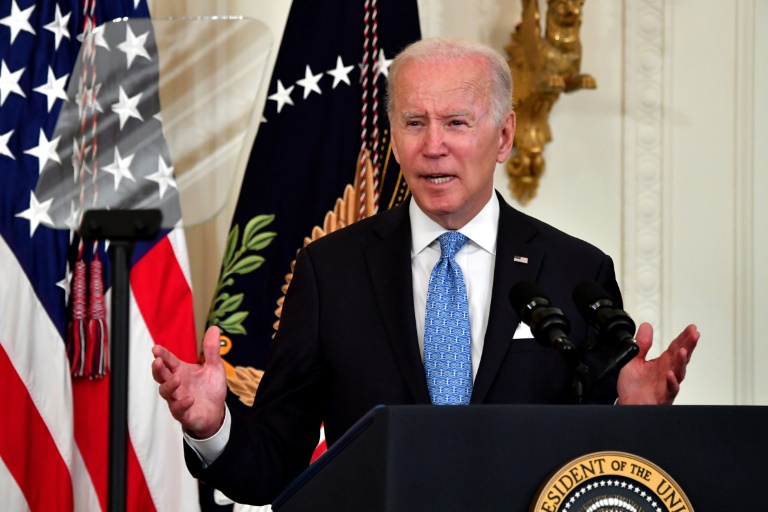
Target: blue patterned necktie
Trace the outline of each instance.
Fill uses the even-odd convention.
[[[426,316],[424,338],[424,363],[429,391],[432,403],[438,405],[467,405],[470,401],[472,390],[472,367],[470,341],[470,328],[467,291],[462,272],[453,257],[467,241],[467,237],[459,232],[450,231],[440,235],[441,256],[431,273],[426,302]]]

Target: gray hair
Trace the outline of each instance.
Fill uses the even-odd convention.
[[[460,39],[439,37],[425,39],[412,43],[396,56],[389,68],[387,86],[387,107],[390,120],[394,114],[394,101],[397,75],[401,67],[407,62],[436,63],[476,57],[484,59],[491,68],[490,112],[497,126],[501,126],[506,116],[512,109],[512,101],[513,85],[510,69],[504,58],[497,52],[488,46],[481,43]]]

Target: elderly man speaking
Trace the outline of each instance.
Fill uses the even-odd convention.
[[[502,56],[486,46],[462,40],[428,39],[411,44],[393,62],[389,70],[388,103],[393,150],[413,197],[408,202],[319,239],[301,251],[284,305],[273,353],[249,415],[232,415],[225,406],[226,376],[219,354],[219,329],[209,328],[203,343],[206,362],[200,366],[183,363],[161,346],[154,347],[152,371],[161,395],[185,431],[187,464],[192,474],[241,503],[268,503],[308,464],[323,422],[329,446],[372,407],[381,404],[461,404],[568,403],[571,378],[568,366],[554,350],[538,346],[522,326],[520,315],[508,301],[509,290],[519,281],[535,281],[572,320],[572,339],[577,345],[587,337],[588,327],[569,303],[572,289],[583,281],[597,281],[618,300],[620,295],[611,258],[595,247],[513,209],[493,189],[495,163],[504,161],[511,151],[515,128],[510,70]],[[658,359],[645,360],[652,341],[652,326],[643,323],[636,334],[640,353],[617,373],[601,382],[587,397],[592,403],[665,404],[673,402],[700,334],[693,325],[685,329]],[[606,362],[608,355],[597,352],[596,360]]]

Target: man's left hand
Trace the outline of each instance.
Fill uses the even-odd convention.
[[[623,367],[619,375],[617,387],[618,395],[618,404],[672,404],[680,389],[680,385],[686,375],[686,368],[699,339],[700,335],[695,325],[690,325],[670,343],[669,347],[657,358],[650,360],[645,359],[652,345],[653,329],[649,323],[642,323],[639,328],[636,335],[636,340],[639,347],[639,354]]]

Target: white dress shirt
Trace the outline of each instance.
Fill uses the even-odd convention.
[[[496,252],[499,212],[499,204],[497,196],[493,193],[491,199],[473,219],[458,231],[469,238],[468,242],[456,253],[454,258],[462,270],[468,294],[473,378],[476,376],[483,348],[485,334],[488,322],[492,290]],[[411,258],[415,317],[420,351],[423,359],[427,292],[431,273],[441,254],[440,244],[436,238],[447,231],[428,217],[412,200],[409,206],[412,236],[411,247]]]

